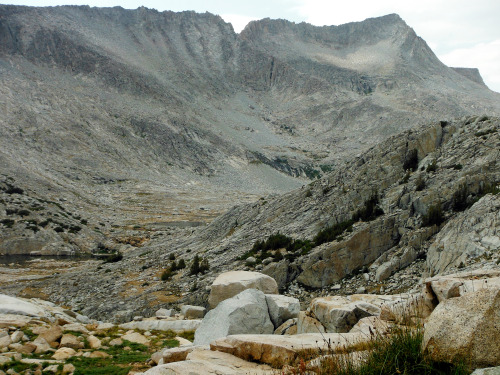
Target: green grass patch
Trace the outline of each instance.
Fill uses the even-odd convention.
[[[188,340],[192,342],[194,341],[194,339],[195,331],[187,331],[180,333],[178,336]]]

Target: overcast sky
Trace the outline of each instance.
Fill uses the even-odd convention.
[[[425,40],[441,60],[448,66],[471,67],[478,67],[485,83],[492,89],[500,93],[500,0],[421,0],[417,1],[401,0],[258,0],[247,1],[227,0],[184,0],[180,1],[162,0],[10,0],[2,3],[19,5],[44,6],[71,4],[78,5],[83,4],[102,7],[118,5],[131,10],[143,5],[160,11],[167,10],[180,11],[184,10],[207,11],[219,15],[226,21],[232,23],[236,32],[240,32],[249,21],[264,18],[282,18],[297,22],[306,22],[316,25],[336,25],[392,13],[397,13]]]

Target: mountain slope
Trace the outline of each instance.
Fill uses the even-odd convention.
[[[236,203],[251,202],[264,194],[288,192],[333,169],[388,137],[422,123],[477,113],[500,114],[500,95],[443,65],[426,45],[398,16],[392,15],[339,26],[321,27],[269,19],[253,22],[239,35],[217,15],[189,13],[158,12],[150,9],[95,8],[71,6],[40,8],[0,5],[0,160],[2,179],[12,178],[31,198],[63,202],[66,209],[99,224],[95,230],[102,232],[91,241],[124,234],[145,236],[154,225],[197,224],[210,221]],[[74,250],[86,250],[93,245],[75,246]],[[8,207],[2,203],[2,220]],[[46,220],[35,215],[26,220]],[[34,234],[41,237],[47,227]]]

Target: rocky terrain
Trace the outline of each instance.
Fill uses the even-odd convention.
[[[239,35],[219,17],[209,14],[158,12],[149,9],[95,8],[70,6],[39,8],[2,5],[0,12],[1,177],[23,190],[27,200],[58,202],[64,210],[88,221],[90,231],[82,225],[81,241],[68,240],[63,247],[53,233],[40,230],[36,236],[2,233],[7,243],[30,242],[27,247],[3,246],[2,253],[37,252],[48,254],[89,251],[105,237],[134,236],[145,240],[157,226],[176,228],[207,223],[237,203],[253,202],[265,194],[288,192],[338,167],[345,159],[356,155],[386,138],[418,124],[476,114],[499,115],[500,94],[488,90],[475,70],[448,68],[440,62],[426,44],[397,14],[339,26],[321,27],[269,19],[253,22]],[[2,204],[2,219],[8,206]],[[25,220],[38,220],[36,215]]]
[[[205,316],[205,308],[183,304],[180,313],[160,308],[153,317],[135,316],[133,321],[118,325],[95,320],[39,299],[28,300],[0,295],[0,374],[87,374],[102,373],[125,374],[277,374],[331,374],[347,366],[352,370],[381,366],[385,373],[400,370],[404,373],[413,373],[425,365],[429,373],[448,373],[473,374],[496,373],[500,368],[498,341],[498,316],[495,312],[500,300],[500,271],[479,270],[426,279],[414,293],[388,295],[360,294],[314,298],[306,309],[301,311],[299,299],[278,294],[278,285],[273,278],[258,272],[233,271],[219,275],[210,288],[211,309]],[[390,350],[391,345],[397,345],[398,354],[393,357],[384,352],[383,363],[377,359],[381,350]],[[406,344],[407,340],[418,343],[414,349]]]
[[[500,263],[500,167],[500,94],[488,90],[476,69],[446,67],[397,14],[339,26],[321,27],[267,19],[250,23],[239,35],[218,16],[188,12],[178,13],[139,9],[73,7],[35,8],[0,5],[0,273],[0,290],[7,295],[43,299],[71,309],[73,315],[114,324],[111,341],[134,329],[167,340],[175,338],[154,332],[159,327],[178,327],[154,317],[157,310],[192,305],[215,310],[214,281],[221,273],[234,270],[258,271],[275,279],[277,289],[243,297],[268,307],[279,302],[262,295],[282,292],[284,300],[297,298],[306,325],[320,297],[353,305],[352,295],[366,295],[364,302],[421,292],[425,278],[461,272],[460,285],[466,285],[464,274],[496,272]],[[222,363],[237,352],[235,341],[218,343],[214,360]],[[7,334],[28,345],[32,340],[9,326]],[[193,361],[205,361],[211,352],[193,352]],[[276,331],[277,322],[264,316],[263,326]],[[93,352],[84,345],[80,356]],[[105,353],[118,356],[109,346]],[[54,341],[62,348],[61,336]]]

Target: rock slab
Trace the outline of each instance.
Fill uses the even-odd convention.
[[[240,271],[230,271],[219,275],[214,281],[211,287],[211,290],[208,301],[211,309],[215,308],[219,303],[238,294],[247,289],[256,289],[268,294],[278,294],[278,286],[275,280],[269,276],[258,272]]]
[[[230,335],[250,333],[255,334],[272,334],[274,331],[274,326],[270,319],[265,295],[262,291],[254,289],[247,289],[235,296],[222,302],[214,309],[208,312],[198,329],[196,330],[194,344],[197,345],[206,345],[216,339]]]
[[[462,296],[445,300],[439,304],[430,316],[425,328],[423,347],[436,361],[453,362],[461,358],[467,358],[474,367],[500,366],[500,315],[500,289],[483,289],[473,293],[468,293]]]

